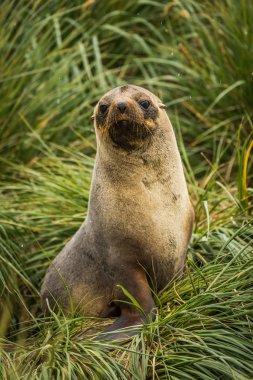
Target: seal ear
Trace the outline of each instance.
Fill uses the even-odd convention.
[[[93,120],[95,119],[95,115],[93,114],[91,117],[92,121]]]
[[[164,109],[165,109],[168,107],[162,103],[160,103],[158,104],[159,108]]]

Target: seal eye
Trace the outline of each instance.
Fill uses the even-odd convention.
[[[150,102],[147,100],[142,100],[144,101],[140,101],[139,104],[140,104],[142,108],[147,109],[149,108]]]
[[[99,107],[101,113],[103,114],[107,111],[108,107],[108,105],[106,104],[101,104]]]

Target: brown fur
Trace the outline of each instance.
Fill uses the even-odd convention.
[[[48,269],[42,288],[42,303],[45,310],[59,306],[68,313],[71,308],[89,316],[100,316],[121,315],[110,330],[139,323],[143,320],[143,315],[149,315],[154,305],[150,287],[157,291],[161,290],[177,275],[183,270],[189,240],[191,236],[194,214],[189,198],[180,157],[173,129],[161,101],[150,92],[140,87],[128,85],[114,89],[103,96],[94,110],[95,127],[97,139],[97,152],[92,181],[87,218],[70,241],[58,255]],[[144,314],[129,304],[129,299],[118,285],[122,285],[139,302]],[[148,110],[143,109],[140,100],[148,100],[150,105]],[[126,103],[126,110],[122,113],[117,106],[120,101]],[[109,105],[107,110],[103,115],[100,111],[100,104]]]

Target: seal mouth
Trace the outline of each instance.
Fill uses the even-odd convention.
[[[143,124],[139,124],[134,122],[130,120],[120,120],[110,126],[109,130],[109,134],[114,144],[127,150],[134,149],[142,145],[147,139],[151,134],[147,126]]]
[[[119,127],[118,128],[124,127],[128,128],[126,127],[130,128],[128,127],[132,128],[134,123],[128,120],[121,120],[113,124],[114,129],[115,128]]]

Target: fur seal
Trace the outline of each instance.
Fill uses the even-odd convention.
[[[56,257],[46,273],[41,292],[43,309],[47,311],[59,307],[66,313],[77,311],[85,316],[102,317],[119,316],[107,331],[112,332],[119,328],[138,325],[151,315],[155,305],[152,296],[152,291],[161,291],[173,278],[183,272],[188,244],[192,233],[194,214],[188,193],[182,165],[173,129],[161,100],[146,89],[132,85],[126,85],[114,89],[105,94],[96,105],[93,116],[97,141],[97,151],[92,179],[87,218],[69,242]],[[140,308],[133,306],[129,293],[135,298]],[[111,339],[120,337],[117,332]]]

